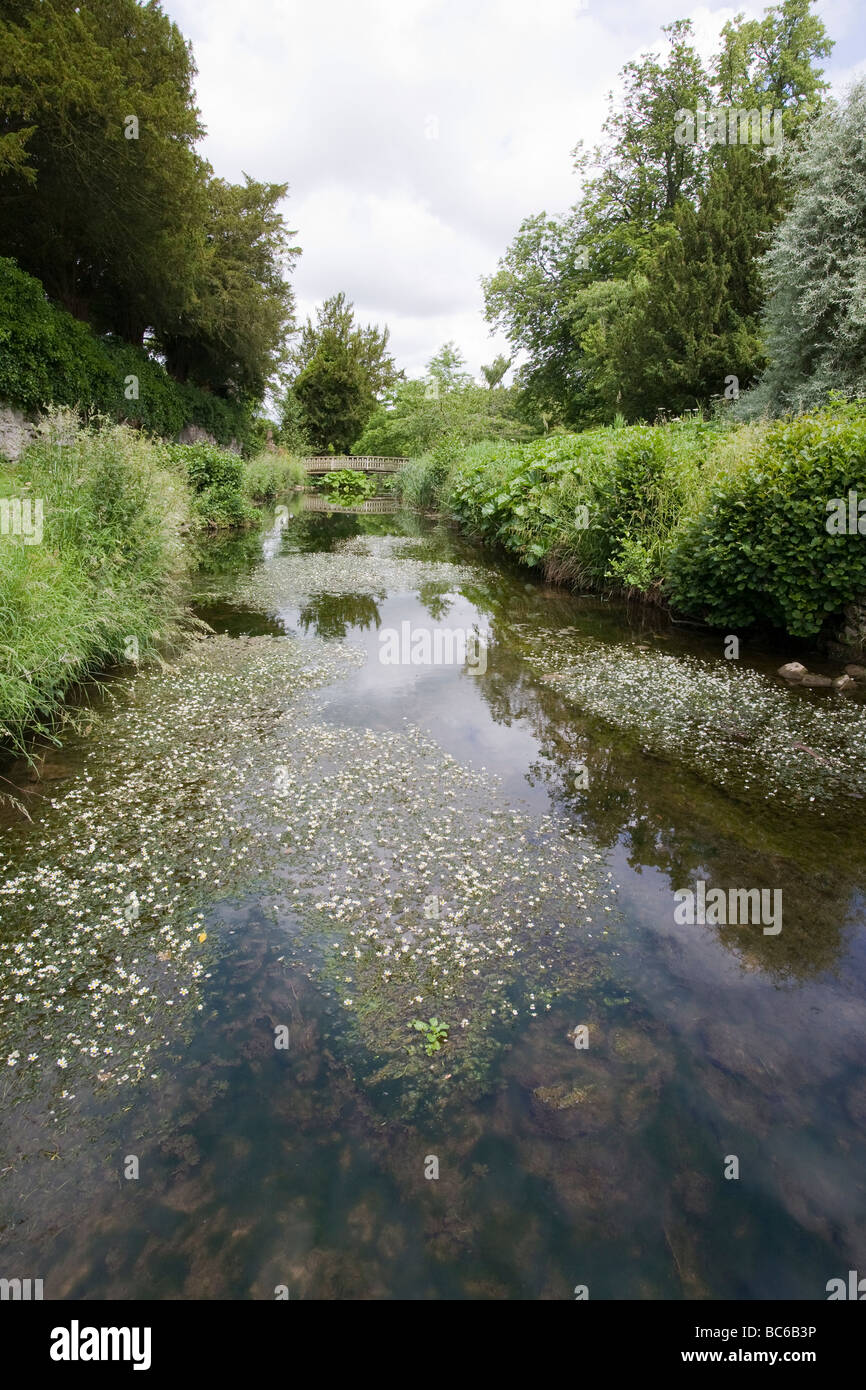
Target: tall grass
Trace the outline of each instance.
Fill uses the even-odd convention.
[[[253,502],[269,504],[297,489],[305,487],[309,481],[309,475],[298,458],[282,450],[270,451],[264,450],[244,464],[244,491]]]
[[[42,500],[44,520],[41,544],[24,544],[24,537],[0,536],[0,743],[21,753],[27,735],[36,732],[53,739],[64,716],[63,703],[71,688],[112,663],[146,658],[179,633],[185,621],[180,585],[186,562],[179,528],[190,521],[190,493],[175,471],[164,466],[159,449],[128,427],[80,428],[67,413],[53,415],[47,431],[5,475],[3,494]]]

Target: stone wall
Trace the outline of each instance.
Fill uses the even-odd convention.
[[[39,433],[38,425],[27,419],[23,412],[0,402],[0,455],[14,462]]]

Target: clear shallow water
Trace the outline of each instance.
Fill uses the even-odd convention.
[[[595,1298],[825,1298],[826,1280],[866,1266],[866,1025],[863,810],[857,799],[767,799],[736,781],[736,738],[728,787],[580,708],[557,684],[563,653],[593,641],[616,651],[717,660],[720,642],[624,609],[547,588],[473,550],[451,532],[413,517],[301,514],[281,533],[208,543],[196,587],[198,610],[218,632],[175,668],[114,682],[88,733],[48,762],[27,824],[7,819],[2,846],[0,1275],[44,1278],[47,1298],[271,1298],[280,1284],[295,1298],[570,1298],[579,1283]],[[676,925],[672,893],[699,878],[726,886],[783,888],[784,929]],[[488,632],[487,671],[381,665],[378,633],[405,620]],[[449,1043],[432,1059],[413,1045],[412,1018],[435,1015],[450,1023]],[[743,663],[764,675],[795,652],[743,654]],[[727,1155],[739,1157],[740,1179],[724,1179]],[[578,1051],[570,1034],[584,1023],[590,1047]],[[824,712],[828,697],[789,694]]]

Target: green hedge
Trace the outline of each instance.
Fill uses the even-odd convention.
[[[242,457],[209,444],[184,445],[166,444],[158,447],[160,455],[170,466],[179,471],[192,490],[194,516],[203,524],[212,528],[231,528],[259,522],[260,514],[248,499],[246,488],[246,468]]]
[[[683,518],[674,539],[668,567],[670,598],[678,610],[701,617],[714,626],[741,627],[764,621],[797,636],[817,635],[826,619],[866,593],[866,535],[828,533],[828,504],[834,499],[847,499],[850,492],[866,500],[866,414],[861,407],[849,405],[771,426],[746,466],[719,477],[698,511]]]
[[[828,533],[828,503],[853,493],[866,502],[866,402],[858,402],[780,423],[738,426],[688,419],[658,426],[607,427],[573,435],[555,435],[520,446],[490,441],[456,450],[451,457],[431,453],[414,462],[401,476],[402,495],[416,504],[436,499],[473,535],[497,545],[554,581],[633,592],[670,603],[676,610],[722,628],[737,629],[763,623],[802,637],[816,636],[829,619],[866,594],[866,536]]]
[[[145,350],[95,333],[89,326],[49,302],[39,281],[21,271],[11,259],[0,258],[0,399],[29,413],[41,412],[51,405],[65,405],[130,423],[165,438],[176,437],[186,424],[194,424],[210,432],[220,443],[247,443],[252,425],[252,404],[227,401],[188,384],[177,383]],[[125,398],[128,377],[138,377],[138,400]]]

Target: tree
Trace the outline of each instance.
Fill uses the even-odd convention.
[[[363,328],[355,322],[353,305],[342,291],[326,300],[317,310],[315,324],[308,318],[302,329],[299,341],[289,355],[288,383],[301,407],[301,427],[315,448],[347,452],[375,410],[377,405],[403,376],[388,350],[389,331],[369,324]]]
[[[369,324],[363,328],[355,322],[353,305],[343,291],[326,300],[317,310],[315,324],[308,318],[301,331],[300,340],[290,354],[292,374],[297,377],[313,360],[325,335],[332,335],[344,345],[349,354],[361,369],[372,408],[383,396],[385,392],[403,376],[388,350],[390,330]]]
[[[746,21],[741,14],[724,25],[722,32],[722,46],[713,64],[713,77],[720,101],[746,109],[766,107],[783,111],[783,124],[787,135],[796,136],[816,113],[829,86],[815,62],[829,55],[834,45],[827,35],[824,24],[812,11],[813,0],[783,0],[766,10],[763,19]]]
[[[309,454],[310,442],[305,429],[303,408],[293,388],[288,388],[281,399],[280,408],[279,442],[290,453],[303,456]]]
[[[6,0],[0,24],[3,70],[0,80],[0,250],[41,281],[48,295],[99,331],[160,352],[172,374],[224,396],[260,397],[280,360],[282,340],[291,326],[292,295],[284,273],[298,254],[276,208],[287,186],[246,181],[236,186],[216,178],[195,147],[204,134],[194,96],[195,67],[190,47],[156,0],[89,0],[86,6],[63,0],[43,4]]]
[[[486,318],[527,355],[517,379],[547,420],[576,427],[611,419],[617,410],[651,418],[659,408],[677,409],[706,403],[734,375],[747,385],[763,364],[758,325],[763,293],[755,265],[786,206],[787,191],[778,156],[764,147],[713,143],[711,135],[698,136],[697,109],[723,101],[738,110],[780,109],[786,134],[798,140],[815,116],[826,86],[817,63],[832,47],[821,22],[812,12],[813,0],[779,0],[759,22],[738,18],[726,25],[711,73],[706,73],[692,45],[690,21],[679,21],[663,29],[669,49],[662,60],[651,52],[624,67],[621,99],[612,98],[605,126],[606,146],[595,152],[596,174],[585,182],[581,199],[565,218],[527,218],[494,275],[483,281]],[[692,139],[683,136],[683,112],[695,114]],[[591,161],[578,146],[576,168],[586,176]]]
[[[580,423],[579,379],[580,349],[570,321],[570,309],[576,295],[593,279],[588,257],[580,243],[580,231],[575,218],[557,219],[542,213],[525,220],[494,275],[482,279],[486,320],[506,335],[514,348],[526,354],[527,361],[519,375],[520,384],[546,413],[566,424]]]
[[[702,144],[678,140],[679,112],[706,104],[710,98],[709,76],[691,42],[693,32],[691,20],[678,20],[662,28],[669,49],[663,62],[652,51],[625,65],[620,74],[623,90],[618,100],[609,94],[610,111],[603,127],[608,145],[594,153],[601,172],[585,186],[581,207],[587,237],[594,241],[608,239],[615,255],[630,261],[642,240],[662,218],[671,216],[681,198],[695,202],[706,178],[706,157]],[[580,170],[588,163],[579,144],[574,154]],[[627,240],[616,233],[628,228]]]
[[[203,133],[193,95],[194,63],[188,44],[157,3],[142,5],[133,0],[93,0],[85,6],[59,0],[50,5],[23,3],[4,6],[0,37],[4,59],[0,90],[0,250],[42,281],[48,294],[77,316],[139,344],[147,327],[168,321],[190,301],[200,261],[207,167],[194,150]]]
[[[465,368],[465,359],[453,340],[445,343],[427,364],[427,377],[431,397],[438,398],[444,394],[466,388],[472,384],[472,376]]]
[[[466,444],[486,438],[523,439],[538,432],[540,421],[522,418],[520,392],[513,388],[477,386],[464,368],[463,357],[456,345],[449,341],[428,362],[426,377],[401,382],[373,414],[353,449],[354,453],[417,456],[448,437]]]
[[[734,398],[754,382],[765,361],[759,326],[762,293],[755,254],[762,248],[776,218],[776,181],[771,167],[747,147],[735,147],[715,170],[697,211],[686,200],[680,203],[645,273],[631,281],[631,298],[612,329],[607,345],[609,357],[603,385],[610,407],[620,409],[628,419],[653,419],[660,410],[675,414],[691,409],[708,407],[713,397]]]
[[[488,389],[492,390],[500,384],[513,359],[507,358],[500,354],[494,359],[493,363],[481,366],[481,372],[488,385]]]
[[[371,404],[367,381],[362,366],[335,329],[327,329],[321,336],[314,356],[297,377],[293,385],[294,393],[301,407],[303,427],[311,442],[313,449],[319,452],[348,453],[371,413]]]
[[[287,184],[262,184],[246,176],[244,184],[234,185],[213,177],[208,183],[208,207],[203,264],[197,278],[197,295],[168,331],[156,336],[170,371],[180,380],[190,380],[213,389],[248,394],[260,398],[284,359],[283,342],[292,325],[294,299],[284,273],[301,252],[289,243],[292,236],[276,206],[287,193]]]
[[[866,397],[866,139],[866,81],[860,79],[841,106],[831,105],[813,124],[800,145],[789,153],[789,170],[795,189],[790,210],[779,226],[762,266],[768,298],[763,325],[770,364],[759,386],[744,404],[745,413],[807,409],[825,402],[831,391]]]

